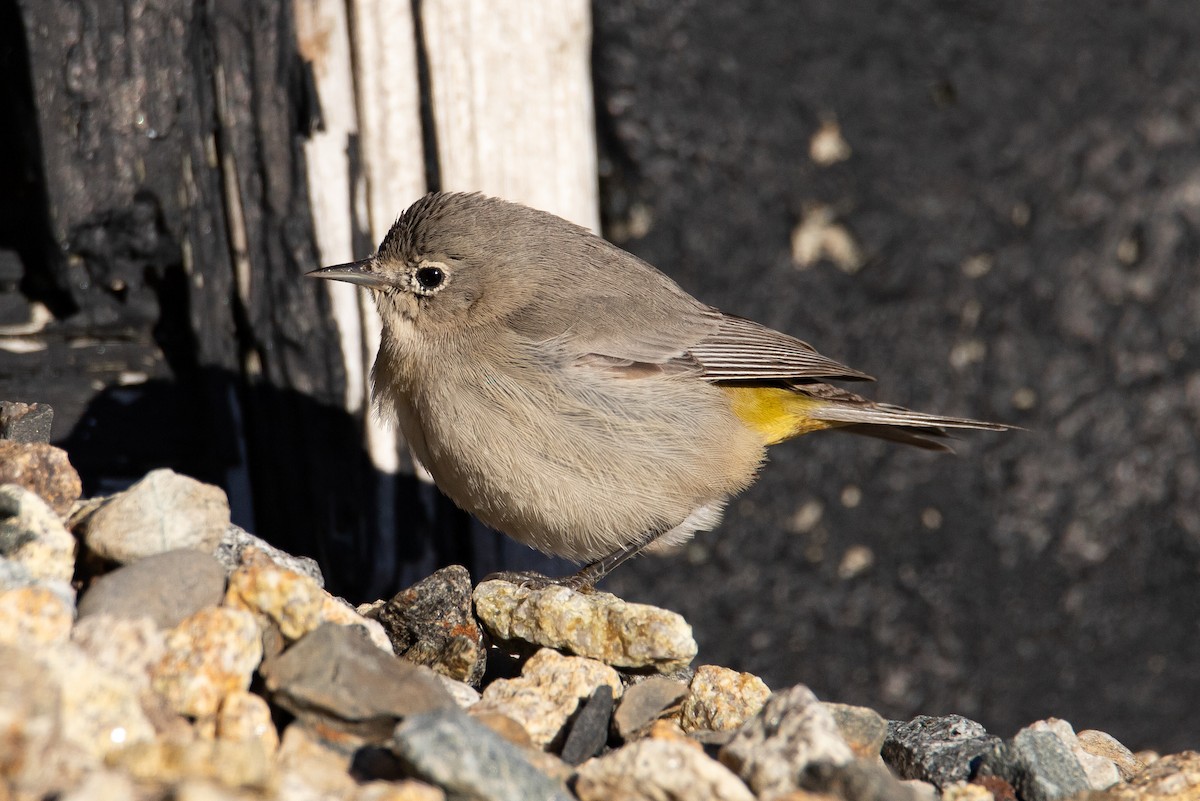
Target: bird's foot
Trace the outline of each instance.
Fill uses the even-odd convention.
[[[589,581],[590,575],[585,575],[585,570],[568,576],[556,578],[549,577],[534,571],[503,571],[490,574],[484,577],[483,581],[495,580],[504,581],[531,590],[539,590],[554,586],[561,586],[579,592],[589,593],[594,591],[594,579]]]

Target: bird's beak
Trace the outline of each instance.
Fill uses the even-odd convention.
[[[375,289],[381,288],[390,284],[387,279],[371,269],[373,261],[370,257],[359,261],[321,268],[305,274],[309,277],[344,281]]]

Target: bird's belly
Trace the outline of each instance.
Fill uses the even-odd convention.
[[[564,392],[552,382],[494,377],[451,388],[445,384],[426,388],[395,404],[399,424],[418,458],[447,497],[485,523],[540,551],[581,561],[597,559],[625,545],[647,530],[673,528],[691,517],[698,508],[720,503],[752,481],[763,455],[759,439],[736,420],[723,393],[703,383],[689,387],[670,381],[656,387],[615,384]]]

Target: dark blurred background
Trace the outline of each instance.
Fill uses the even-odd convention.
[[[1131,747],[1175,750],[1200,745],[1200,471],[1200,21],[1191,2],[951,2],[608,0],[594,3],[594,75],[605,235],[664,270],[704,301],[805,338],[828,355],[878,377],[872,397],[924,410],[1009,422],[1026,431],[964,435],[951,457],[830,433],[776,446],[760,481],[728,507],[725,523],[670,557],[638,559],[606,580],[609,591],[681,611],[695,627],[703,661],[755,672],[776,688],[804,681],[824,699],[869,705],[888,716],[963,713],[1002,735],[1050,714],[1111,733]],[[440,563],[468,562],[476,578],[493,569],[540,564],[530,554],[476,531],[409,476],[394,494],[401,541],[380,549],[371,537],[377,475],[357,444],[363,422],[341,410],[344,383],[326,297],[296,276],[316,265],[300,145],[320,116],[290,35],[287,5],[256,1],[245,15],[221,4],[154,3],[149,25],[100,5],[0,0],[0,182],[0,399],[48,401],[57,409],[55,440],[67,447],[90,493],[115,490],[163,463],[228,487],[236,519],[288,549],[320,557],[332,589],[356,601],[390,591]],[[135,71],[153,119],[107,118],[106,75]],[[389,583],[363,583],[364,565],[379,579],[381,553],[400,561]],[[210,76],[216,63],[237,79],[222,96]],[[67,89],[58,94],[34,91],[51,69]],[[97,185],[89,169],[112,162],[112,187]],[[241,220],[218,212],[230,194],[240,193]],[[240,258],[256,265],[252,282],[237,284]],[[249,241],[229,247],[235,225],[245,224]],[[125,25],[151,36],[121,39]]]
[[[873,706],[886,715],[962,713],[1002,735],[1049,714],[1111,733],[1134,748],[1195,748],[1200,732],[1192,711],[1200,701],[1200,81],[1200,16],[1190,4],[1167,2],[794,2],[720,3],[623,0],[594,4],[603,200],[609,234],[710,303],[808,339],[827,354],[878,377],[871,396],[920,409],[1011,422],[1026,432],[966,435],[949,457],[828,433],[776,446],[759,483],[730,505],[721,529],[698,538],[673,560],[646,558],[615,573],[607,587],[625,597],[675,608],[694,623],[703,659],[758,673],[774,688],[803,680],[824,698]],[[809,266],[797,266],[791,241],[801,220],[817,243],[824,220],[829,247]],[[845,147],[828,145],[835,124]]]

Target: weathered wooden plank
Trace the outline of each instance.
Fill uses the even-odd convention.
[[[28,40],[54,234],[61,248],[79,315],[50,324],[101,339],[117,337],[139,345],[128,353],[159,352],[166,367],[141,384],[117,387],[114,379],[129,370],[84,371],[105,381],[83,416],[92,429],[120,430],[108,443],[138,438],[140,455],[114,472],[139,471],[163,463],[224,482],[240,522],[295,550],[321,556],[334,585],[356,578],[374,558],[375,531],[364,528],[360,512],[375,503],[374,470],[362,451],[356,419],[345,411],[345,370],[324,288],[299,276],[318,265],[304,158],[298,143],[307,135],[313,110],[304,63],[298,54],[290,5],[257,0],[126,0],[122,2],[29,0],[20,6]],[[118,392],[135,407],[146,397],[165,407],[162,414],[119,419],[110,400]],[[170,425],[199,429],[190,453],[180,454]],[[181,391],[156,392],[164,372]]]
[[[539,2],[497,3],[486,0],[425,0],[420,4],[422,29],[429,68],[432,117],[435,121],[440,179],[443,189],[482,191],[551,211],[596,231],[599,227],[597,173],[590,66],[590,7],[587,0],[544,0]]]

